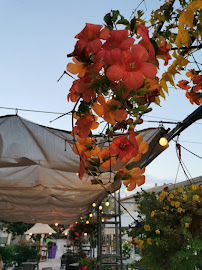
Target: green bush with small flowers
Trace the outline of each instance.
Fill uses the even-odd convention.
[[[184,270],[201,269],[196,267],[202,264],[202,232],[201,228],[202,220],[202,198],[201,200],[202,191],[199,186],[193,184],[187,187],[179,187],[170,191],[164,190],[158,194],[145,192],[139,193],[135,196],[135,201],[141,203],[138,205],[139,221],[128,231],[128,235],[132,236],[134,245],[138,246],[141,251],[141,260],[133,263],[133,269],[139,266],[144,267],[148,270]]]

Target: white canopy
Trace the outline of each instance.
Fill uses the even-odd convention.
[[[48,224],[36,223],[36,224],[24,233],[25,234],[46,234],[48,233],[53,234],[58,233],[52,229]]]
[[[49,224],[58,223],[68,224],[76,220],[90,210],[93,201],[99,203],[108,193],[99,185],[92,185],[90,181],[92,177],[85,177],[82,181],[78,178],[77,174],[79,167],[79,157],[72,152],[72,137],[69,132],[54,129],[39,125],[26,120],[16,115],[4,116],[0,118],[0,220],[17,221],[32,223],[40,222]],[[156,143],[160,135],[161,130],[157,129],[148,129],[141,133],[145,139],[151,144]],[[112,184],[104,185],[111,193],[120,188],[120,182],[117,181]],[[109,179],[108,173],[104,173],[102,179],[103,182]],[[143,159],[148,158],[148,154],[145,154]],[[123,162],[119,167],[124,166]]]

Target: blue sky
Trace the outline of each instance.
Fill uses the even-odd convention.
[[[0,107],[20,108],[47,111],[60,112],[66,112],[72,109],[66,98],[72,83],[72,79],[66,76],[58,82],[57,81],[65,69],[67,64],[71,60],[66,58],[67,53],[73,52],[75,41],[74,36],[84,28],[86,22],[98,24],[102,24],[104,15],[112,9],[118,9],[126,18],[130,17],[132,10],[142,1],[126,1],[112,0],[94,1],[90,0],[84,1],[61,0],[57,1],[49,0],[37,0],[33,1],[25,0],[0,0],[0,21],[1,29],[0,58],[0,84],[1,94]],[[152,106],[155,109],[144,120],[159,120],[165,118],[181,121],[188,115],[198,107],[194,105],[191,105],[185,97],[185,92],[182,90],[177,90],[170,88],[169,96],[166,97],[166,101],[162,101],[162,107]],[[143,188],[154,186],[154,183],[162,184],[174,182],[178,165],[175,149],[175,144],[171,143],[169,148],[147,167],[146,174],[147,178],[146,183]],[[198,155],[202,157],[202,143],[201,139],[202,129],[202,119],[187,129],[179,136],[184,146]],[[58,115],[26,112],[18,111],[19,115],[34,122],[60,129],[71,130],[71,125],[68,117],[64,117],[52,123],[49,122]],[[182,158],[192,177],[196,177],[201,175],[201,167],[202,163],[200,159],[183,150],[182,153]],[[146,19],[152,8],[155,9],[165,1],[152,1],[146,0],[140,5],[140,9],[145,10],[145,4],[147,8],[144,18]],[[13,110],[0,109],[0,115],[11,114],[16,112]],[[154,127],[159,126],[156,124],[145,122],[141,128]],[[181,169],[177,181],[186,180]],[[172,125],[165,125],[166,128],[174,126]]]

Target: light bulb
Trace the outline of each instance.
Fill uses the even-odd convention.
[[[116,190],[115,193],[119,193],[119,190]]]
[[[96,207],[96,203],[93,203],[92,206],[95,207]]]
[[[67,235],[67,233],[64,234]]]
[[[86,224],[89,224],[89,221],[86,221]]]
[[[49,233],[49,235],[52,235],[52,233]]]
[[[125,191],[127,194],[129,192],[126,186]]]
[[[102,222],[104,222],[104,218],[102,218]]]
[[[80,217],[80,221],[81,220],[84,218]]]
[[[58,225],[58,223],[55,223],[56,228]]]
[[[108,207],[110,203],[108,202],[110,201],[106,201],[105,205]]]
[[[31,233],[28,235],[32,236],[32,233]]]
[[[161,146],[165,146],[169,144],[168,143],[167,138],[163,137],[161,137],[159,141],[159,143]]]
[[[89,217],[92,218],[93,216],[92,212],[91,214],[90,212]]]
[[[102,206],[100,204],[99,209],[100,210],[102,210]]]

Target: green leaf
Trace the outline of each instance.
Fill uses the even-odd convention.
[[[111,13],[107,13],[104,17],[104,21],[105,21],[107,27],[111,29],[113,29],[113,23],[112,18],[110,14]]]
[[[130,25],[130,30],[133,32],[135,28],[136,22],[136,18],[135,17],[131,20]]]
[[[120,14],[119,10],[114,10],[110,11],[112,12],[112,21],[115,22],[117,20],[118,16],[119,14],[120,16]]]
[[[117,25],[118,24],[128,25],[129,23],[129,21],[128,20],[123,18],[124,19],[119,19],[121,20],[117,21]]]

